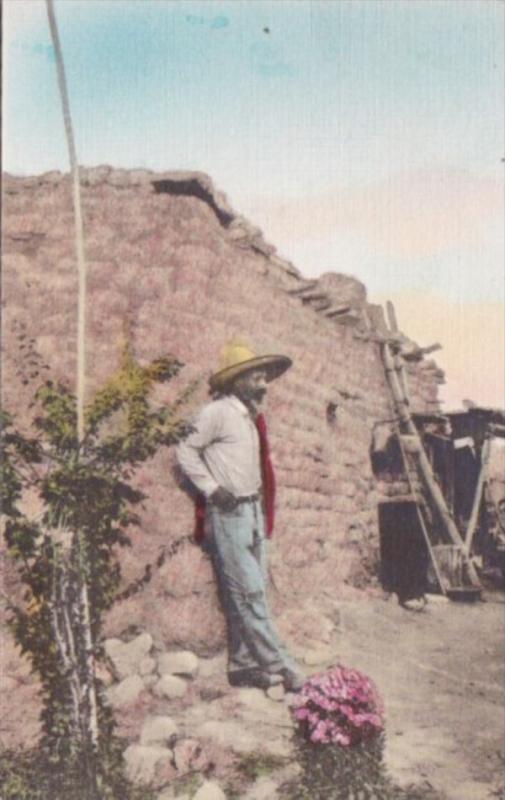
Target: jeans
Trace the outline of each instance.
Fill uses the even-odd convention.
[[[221,593],[221,597],[228,624],[229,671],[241,669],[259,668],[272,674],[283,668],[296,669],[296,665],[279,639],[271,621],[266,596],[267,570],[267,543],[265,532],[263,511],[259,501],[240,503],[233,512],[227,512],[208,506],[208,519],[210,523],[210,544]]]

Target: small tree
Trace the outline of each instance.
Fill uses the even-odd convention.
[[[169,406],[154,409],[148,398],[154,385],[172,380],[183,365],[171,355],[141,367],[127,345],[119,371],[100,390],[86,410],[85,436],[80,443],[77,434],[76,399],[65,386],[48,381],[37,390],[35,400],[34,436],[22,435],[7,412],[2,417],[1,503],[6,517],[5,534],[9,555],[16,563],[25,592],[23,606],[9,602],[10,622],[16,641],[30,658],[43,686],[43,746],[53,777],[52,799],[125,797],[120,764],[120,749],[113,735],[113,719],[94,671],[94,660],[101,655],[100,634],[104,612],[112,605],[120,581],[120,569],[113,548],[130,544],[126,529],[139,521],[134,509],[145,497],[130,483],[136,467],[152,456],[162,446],[170,446],[182,438],[188,428],[179,413],[194,389],[188,386]],[[35,519],[23,511],[23,498],[27,490],[36,491],[42,503],[42,512]]]
[[[125,798],[125,791],[114,782],[120,760],[112,733],[112,717],[103,700],[95,672],[103,613],[112,604],[119,581],[119,564],[114,560],[113,547],[129,543],[125,530],[138,520],[132,509],[144,496],[130,484],[134,468],[154,454],[160,446],[173,444],[186,432],[179,413],[192,388],[182,393],[168,408],[152,409],[148,399],[153,384],[171,380],[183,365],[173,357],[162,358],[142,368],[135,360],[130,348],[126,346],[121,367],[85,410],[86,362],[86,262],[79,171],[63,57],[53,0],[46,1],[71,169],[78,285],[77,300],[77,324],[76,395],[65,386],[48,381],[35,393],[40,412],[33,422],[37,435],[28,438],[16,429],[13,415],[2,414],[2,507],[7,519],[5,534],[10,554],[19,568],[21,580],[26,587],[25,608],[9,602],[11,624],[15,637],[41,677],[43,692],[43,746],[57,779],[43,797],[94,800],[106,797]],[[45,510],[35,519],[23,512],[23,496],[28,489],[37,491]]]

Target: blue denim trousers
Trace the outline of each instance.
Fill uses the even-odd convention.
[[[267,574],[267,546],[263,511],[259,501],[241,503],[233,512],[225,512],[210,505],[208,511],[209,542],[220,587],[222,603],[227,618],[228,636],[228,671],[258,667],[272,673],[285,667],[296,669],[296,665],[279,639],[271,620],[266,596]]]

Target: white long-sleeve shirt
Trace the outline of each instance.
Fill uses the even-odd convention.
[[[259,440],[257,429],[250,413],[246,406],[233,394],[214,401],[203,407],[192,423],[195,430],[179,444],[176,450],[177,459],[182,469],[192,482],[207,498],[219,487],[226,489],[236,497],[250,496],[258,492],[261,486],[261,474]]]

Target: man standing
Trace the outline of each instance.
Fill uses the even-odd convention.
[[[266,558],[267,537],[273,525],[273,474],[269,460],[263,417],[257,412],[266,392],[268,382],[284,373],[292,365],[289,358],[277,355],[257,356],[245,345],[235,343],[224,349],[222,368],[210,378],[210,387],[217,399],[204,406],[194,422],[194,431],[176,448],[180,467],[206,500],[206,525],[228,626],[228,678],[231,685],[267,688],[282,682],[286,690],[297,691],[302,687],[305,678],[280,641],[271,621],[266,596],[267,569]]]

